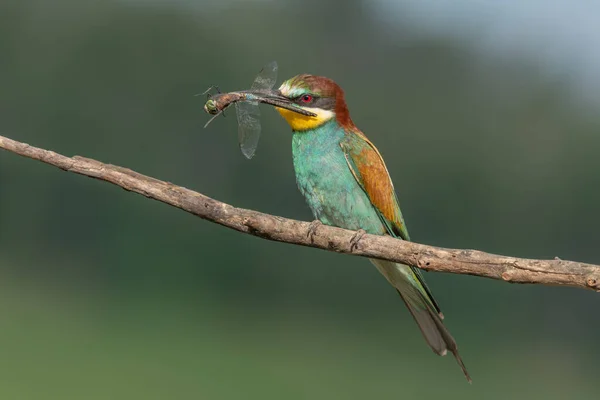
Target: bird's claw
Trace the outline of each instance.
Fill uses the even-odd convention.
[[[358,248],[358,246],[359,242],[366,233],[366,231],[362,229],[359,229],[352,237],[350,240],[350,251],[353,251]]]
[[[314,241],[314,237],[316,233],[317,228],[322,225],[322,222],[318,220],[315,220],[311,222],[308,229],[307,236],[310,240],[312,244]]]

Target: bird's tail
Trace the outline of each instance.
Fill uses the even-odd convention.
[[[435,302],[422,282],[413,270],[408,266],[388,261],[378,260],[370,260],[390,283],[395,287],[417,323],[425,339],[434,352],[439,355],[444,355],[449,351],[453,354],[464,373],[468,381],[471,382],[470,376],[458,352],[457,345],[453,337],[443,323],[443,316],[438,310]]]

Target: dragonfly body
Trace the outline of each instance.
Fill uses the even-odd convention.
[[[212,115],[217,115],[222,112],[228,107],[233,104],[239,101],[246,101],[248,98],[247,93],[241,92],[231,92],[227,93],[221,93],[213,95],[207,101],[203,109],[208,113]]]

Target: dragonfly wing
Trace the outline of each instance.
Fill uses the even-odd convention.
[[[272,61],[264,66],[259,73],[255,79],[251,87],[251,91],[260,90],[269,90],[273,88],[276,82],[277,78],[278,65],[276,61]]]
[[[252,158],[256,150],[260,136],[261,130],[259,105],[257,101],[239,101],[235,102],[238,122],[238,136],[240,147],[242,152],[248,159]],[[255,79],[249,92],[270,90],[276,85],[278,66],[276,61],[272,61],[263,67]],[[252,98],[253,94],[247,93],[246,98]]]
[[[259,106],[257,102],[251,102],[243,101],[236,103],[236,108],[238,123],[238,137],[241,151],[247,159],[251,159],[253,156],[257,147],[261,130]]]

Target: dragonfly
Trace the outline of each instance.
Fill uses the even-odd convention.
[[[304,110],[293,103],[280,98],[273,90],[277,77],[278,66],[276,61],[272,61],[264,66],[258,74],[249,90],[213,94],[209,93],[214,89],[219,90],[214,85],[202,94],[209,94],[203,110],[214,116],[206,123],[205,128],[218,116],[222,114],[230,105],[235,104],[238,126],[238,139],[241,151],[246,158],[250,159],[254,156],[260,137],[261,129],[259,103],[264,103],[294,111],[298,113],[310,116],[316,116],[316,114]]]

